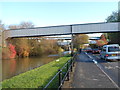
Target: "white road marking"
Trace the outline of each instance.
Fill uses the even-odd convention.
[[[95,60],[92,61],[96,64],[99,63]]]
[[[120,69],[120,67],[118,66],[114,66],[119,69]]]
[[[109,66],[107,66],[109,67],[105,66],[106,69],[115,69],[113,67]]]
[[[118,89],[119,87],[111,78],[105,71],[101,69],[102,68],[97,65],[100,69],[111,81]]]
[[[97,79],[92,79],[95,80],[99,80]]]
[[[92,57],[85,52],[86,55],[88,55],[88,57],[92,59]]]
[[[118,89],[119,87],[111,78],[101,67],[96,60],[95,60],[89,55],[85,52],[86,56],[87,54],[89,58],[93,59],[93,61],[98,67],[109,79]]]
[[[95,56],[99,59],[101,58],[99,56]]]

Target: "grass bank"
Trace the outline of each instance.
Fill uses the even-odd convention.
[[[59,61],[53,61],[49,63],[37,68],[30,71],[28,71],[19,75],[13,77],[9,79],[3,81],[2,84],[2,88],[36,88],[41,87],[43,88],[56,73],[57,71],[58,73],[58,69],[59,69],[72,57],[68,56],[64,56],[64,57],[59,58]]]

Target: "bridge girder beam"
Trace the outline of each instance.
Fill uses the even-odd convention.
[[[9,37],[32,37],[43,36],[56,35],[60,35],[75,34],[79,34],[94,33],[102,33],[106,32],[104,33],[111,32],[120,32],[120,27],[119,29],[120,22],[116,22],[112,23],[98,23],[82,24],[66,25],[57,26],[45,27],[33,28],[23,29],[9,30],[5,30],[4,37],[5,35],[5,39],[7,39]]]

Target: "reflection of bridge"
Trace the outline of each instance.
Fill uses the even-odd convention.
[[[82,24],[69,25],[55,26],[47,27],[33,28],[23,29],[9,30],[5,30],[4,33],[4,38],[7,39],[9,37],[34,37],[41,36],[56,35],[64,35],[71,34],[86,33],[94,33],[109,32],[118,32],[119,30],[118,26],[120,23],[118,22],[114,22],[116,23],[98,23]]]

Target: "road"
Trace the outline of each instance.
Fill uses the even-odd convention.
[[[76,60],[76,64],[75,71],[73,77],[72,88],[113,88],[111,89],[119,88],[120,84],[120,78],[118,77],[120,74],[119,75],[120,69],[119,64],[120,62],[113,62],[107,61],[100,59],[100,58],[99,54],[95,54],[82,52],[83,53],[77,54]]]

